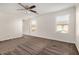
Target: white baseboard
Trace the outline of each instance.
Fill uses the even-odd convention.
[[[3,37],[0,37],[0,41],[3,41],[15,38],[22,37],[24,35],[20,34],[14,34],[10,35],[7,35]]]
[[[57,40],[57,38],[48,37],[44,36],[37,35],[27,34],[23,34],[25,35],[36,36],[37,37],[44,38],[52,40],[56,40],[58,41],[70,43],[76,43],[74,42],[73,42],[62,40],[59,39],[60,40]]]

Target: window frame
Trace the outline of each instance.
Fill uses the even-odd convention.
[[[58,15],[54,18],[56,18],[56,32],[59,33],[68,34],[69,32],[69,28],[70,18],[70,14],[68,13],[66,14]],[[68,16],[68,19],[64,21],[67,21],[69,23],[65,24],[58,24],[57,21],[57,17],[63,17],[66,16],[64,17]],[[58,25],[63,25],[63,28],[62,30],[64,30],[64,32],[62,31],[58,31],[57,27]],[[66,24],[67,26],[68,24],[67,28],[68,26],[67,32],[65,32],[64,28]],[[62,26],[61,26],[61,27],[62,27]]]

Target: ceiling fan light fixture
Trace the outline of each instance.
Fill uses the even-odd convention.
[[[33,5],[29,7],[27,7],[20,3],[18,3],[19,5],[23,7],[26,11],[30,11],[29,14],[31,12],[37,14],[37,11],[36,11],[32,9],[36,7],[37,6]],[[25,13],[26,13],[26,12],[25,11]]]

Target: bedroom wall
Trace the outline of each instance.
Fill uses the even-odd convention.
[[[77,48],[79,52],[79,5],[77,5],[76,8],[76,42],[75,43],[77,47]]]
[[[41,15],[35,18],[31,19],[30,18],[29,24],[30,22],[32,20],[36,20],[37,24],[37,31],[35,32],[31,32],[31,30],[29,33],[29,34],[25,31],[24,32],[25,35],[30,35],[40,37],[46,38],[54,40],[62,41],[72,43],[74,43],[75,39],[75,28],[74,30],[75,26],[75,8],[73,7],[66,9],[55,12],[53,12]],[[57,33],[56,30],[56,22],[55,24],[56,20],[55,17],[59,15],[68,14],[66,13],[70,14],[69,29],[70,27],[69,32],[68,34]],[[25,26],[27,26],[27,23],[26,24],[24,23],[23,25],[24,29],[24,31],[25,29],[26,31]],[[29,29],[29,31],[31,28],[30,29],[28,27],[27,29]],[[26,23],[27,21],[28,20],[25,21]],[[31,25],[29,25],[29,26],[30,26]]]
[[[22,35],[22,20],[21,19],[17,19],[17,18],[12,19],[13,16],[7,14],[7,15],[2,13],[2,15],[0,12],[0,41],[11,39],[19,37],[23,36]]]

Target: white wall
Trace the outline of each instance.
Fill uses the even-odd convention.
[[[75,42],[79,52],[79,4],[76,8],[76,42]]]
[[[37,32],[34,33],[30,31],[29,34],[30,35],[41,37],[45,38],[49,38],[49,39],[62,41],[67,42],[74,43],[75,33],[75,28],[74,30],[75,24],[75,8],[73,7],[74,8],[70,8],[56,12],[52,13],[53,12],[45,14],[39,16],[35,18],[32,19],[35,19],[37,22]],[[55,24],[56,20],[55,17],[59,15],[67,14],[68,12],[71,16],[70,17],[70,22],[69,27],[70,25],[69,33],[67,34],[57,33],[56,30],[56,22]],[[27,34],[26,30],[25,32],[24,30],[24,34]],[[24,28],[26,25],[28,24],[24,24]],[[27,20],[26,21],[27,23]],[[29,29],[29,28],[28,27],[28,29]],[[30,32],[31,32],[31,33],[30,34]]]
[[[22,20],[18,19],[14,19],[10,18],[11,16],[7,14],[8,15],[4,14],[0,14],[0,41],[1,41],[14,38],[21,37],[22,35]]]

